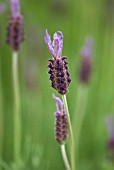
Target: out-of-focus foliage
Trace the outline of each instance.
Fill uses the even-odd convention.
[[[106,115],[110,113],[114,113],[114,9],[114,0],[46,0],[26,0],[28,1],[21,0],[21,9],[24,17],[25,39],[19,55],[19,66],[20,86],[21,108],[22,141],[21,146],[22,170],[57,170],[59,169],[64,170],[64,166],[61,157],[60,147],[54,138],[54,117],[53,113],[56,111],[55,104],[52,98],[52,92],[59,96],[50,86],[49,77],[47,73],[48,58],[51,57],[45,45],[44,38],[45,31],[47,28],[52,36],[55,31],[62,31],[64,36],[64,40],[63,55],[68,55],[69,67],[69,71],[71,74],[72,82],[69,88],[69,92],[67,96],[69,108],[73,125],[73,130],[75,135],[77,128],[76,122],[80,121],[80,112],[77,118],[79,120],[74,120],[77,109],[76,107],[78,100],[78,93],[80,86],[78,75],[79,75],[80,58],[80,50],[84,43],[86,36],[92,36],[94,39],[93,64],[93,71],[91,75],[91,80],[88,86],[88,90],[86,98],[85,115],[78,145],[78,170],[108,170],[113,169],[112,165],[107,157],[107,149],[106,147],[108,138],[105,120]],[[6,11],[0,15],[0,158],[1,156],[0,164],[5,167],[2,169],[6,170],[10,167],[14,169],[13,154],[13,144],[14,140],[13,131],[13,98],[12,75],[11,61],[12,61],[11,51],[5,42],[6,40],[6,29],[8,18],[10,14],[10,9],[8,1],[2,0],[0,1],[6,4]],[[83,107],[84,98],[82,97],[80,101],[80,108]],[[77,140],[75,137],[75,144]],[[81,87],[82,89],[86,87]]]

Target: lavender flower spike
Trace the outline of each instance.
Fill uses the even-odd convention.
[[[50,36],[47,31],[46,29],[45,39],[44,37],[47,46],[53,58],[48,60],[51,63],[48,66],[50,69],[48,73],[50,74],[50,79],[52,83],[51,82],[51,87],[58,91],[58,93],[62,94],[63,95],[67,93],[68,91],[68,87],[71,81],[70,76],[69,72],[68,74],[68,69],[67,64],[68,64],[65,60],[68,58],[65,56],[60,56],[62,55],[63,39],[63,35],[59,30],[58,32],[54,34],[53,39],[53,44],[51,41]]]
[[[90,78],[91,71],[92,65],[92,52],[93,44],[93,40],[89,38],[86,38],[85,44],[81,51],[82,61],[81,60],[80,72],[80,76],[79,74],[80,78],[80,81],[85,84],[87,84],[89,82]]]
[[[58,111],[56,112],[55,113],[55,119],[56,117],[55,122],[55,135],[56,139],[59,144],[63,144],[66,143],[68,136],[68,121],[67,116],[65,112],[62,108],[63,104],[61,100],[53,94],[52,96],[53,98],[56,102],[56,106]]]
[[[19,0],[10,0],[11,4],[11,8],[12,16],[20,16],[20,9]]]
[[[11,6],[11,17],[10,17],[7,29],[7,42],[10,47],[15,51],[18,51],[20,48],[21,43],[24,41],[24,37],[23,24],[23,18],[20,13],[20,11],[19,0],[10,0]]]

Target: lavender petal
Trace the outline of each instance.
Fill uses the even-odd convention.
[[[58,52],[61,57],[62,53],[63,43],[63,36],[62,32],[58,31],[60,32],[57,32],[57,33],[59,40],[59,51]]]
[[[55,55],[54,50],[52,46],[52,41],[51,43],[50,34],[49,36],[47,29],[45,35],[44,39],[47,46],[52,56],[55,58]]]
[[[20,9],[19,0],[10,0],[11,4],[12,17],[13,16],[20,16]]]
[[[56,57],[57,59],[57,57],[61,57],[62,53],[63,41],[63,35],[59,30],[56,34],[55,32],[53,39],[54,39],[53,42],[54,50]]]
[[[63,104],[61,100],[59,99],[61,98],[56,97],[53,93],[52,97],[56,102],[56,106],[59,112],[60,111],[61,113],[62,109],[62,106]]]

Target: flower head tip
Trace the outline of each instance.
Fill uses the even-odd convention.
[[[56,33],[54,33],[53,40],[53,42],[51,42],[51,39],[50,34],[49,36],[47,29],[46,32],[44,39],[45,39],[45,42],[50,52],[53,57],[53,58],[57,58],[61,56],[62,54],[63,40],[63,34],[59,31]]]
[[[20,16],[20,9],[19,0],[10,0],[11,6],[12,17],[13,16]]]

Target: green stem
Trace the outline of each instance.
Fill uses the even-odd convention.
[[[64,143],[62,146],[61,144],[61,150],[63,159],[66,169],[67,170],[71,170],[68,160],[65,148],[65,147]]]
[[[20,102],[19,97],[20,99],[19,94],[19,85],[18,70],[18,54],[17,52],[13,52],[12,67],[13,84],[14,94],[14,157],[16,165],[16,170],[20,169],[19,168],[20,154],[20,150],[21,136],[20,121]]]
[[[62,95],[64,105],[65,113],[66,113],[68,118],[69,132],[70,145],[70,149],[71,163],[71,169],[74,170],[75,170],[75,151],[74,140],[72,130],[71,122],[68,108],[66,97],[66,95]]]

